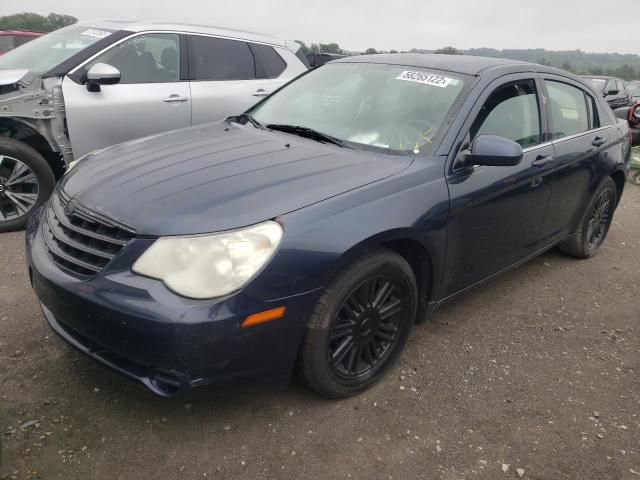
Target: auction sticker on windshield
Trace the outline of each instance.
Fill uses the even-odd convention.
[[[415,82],[438,87],[445,88],[455,80],[444,76],[443,75],[425,72],[411,71],[404,71],[395,79]]]
[[[111,32],[95,29],[90,29],[83,32],[82,31],[82,35],[86,35],[99,38],[104,38],[110,35],[112,33]]]

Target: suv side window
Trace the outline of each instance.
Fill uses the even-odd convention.
[[[189,57],[190,69],[190,77],[194,80],[247,80],[256,78],[254,58],[249,45],[245,42],[212,37],[191,35],[189,39],[190,47]]]
[[[549,100],[548,105],[550,117],[550,124],[551,138],[556,139],[567,136],[588,131],[594,125],[592,115],[590,115],[588,106],[586,101],[588,97],[583,90],[571,85],[551,80],[545,80],[545,84],[548,92]]]
[[[285,70],[287,65],[286,63],[273,47],[266,45],[254,44],[250,44],[251,50],[255,58],[256,78],[277,78]]]
[[[122,75],[119,84],[178,82],[180,73],[180,57],[179,36],[175,34],[154,33],[135,36],[124,41],[110,49],[83,67],[84,74],[96,63],[106,63],[118,69]]]
[[[534,81],[528,80],[502,86],[492,93],[483,106],[471,128],[470,135],[470,142],[480,135],[495,135],[512,140],[526,148],[541,143],[541,131],[539,105]]]

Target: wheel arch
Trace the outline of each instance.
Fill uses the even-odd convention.
[[[7,137],[25,144],[39,152],[46,160],[52,171],[57,181],[63,176],[66,168],[64,161],[61,155],[43,134],[37,128],[37,127],[29,122],[14,118],[0,118],[0,137]]]
[[[621,197],[623,193],[626,181],[626,177],[624,172],[620,170],[616,170],[609,175],[613,180],[616,186],[617,196],[617,200],[616,206],[620,201]]]
[[[401,256],[410,266],[415,276],[418,287],[419,305],[416,323],[420,323],[425,320],[429,303],[434,300],[434,295],[436,291],[434,287],[441,266],[434,255],[435,249],[425,241],[416,237],[415,233],[407,228],[380,233],[361,241],[350,248],[339,257],[332,265],[325,277],[326,284],[330,283],[345,267],[367,251],[378,248],[385,248],[391,250]]]

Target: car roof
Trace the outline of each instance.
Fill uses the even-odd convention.
[[[498,69],[511,70],[520,68],[524,71],[559,73],[564,75],[568,73],[553,67],[549,67],[528,62],[500,58],[465,55],[432,54],[412,53],[404,53],[400,54],[381,54],[354,56],[336,60],[331,63],[371,63],[386,64],[435,69],[470,75],[480,75],[483,71],[491,69]]]
[[[286,41],[269,35],[233,29],[204,25],[181,23],[173,23],[157,21],[137,21],[115,20],[97,20],[95,21],[86,21],[78,24],[96,28],[104,28],[112,30],[124,30],[133,32],[156,31],[175,31],[189,33],[197,33],[237,39],[286,47]]]

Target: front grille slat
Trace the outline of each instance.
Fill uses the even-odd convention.
[[[59,267],[80,277],[87,277],[100,272],[136,234],[133,230],[97,215],[76,204],[69,214],[65,212],[67,204],[71,200],[60,192],[56,192],[51,198],[43,228],[46,247],[52,259]]]

